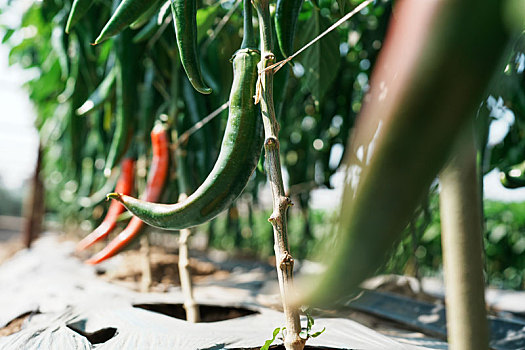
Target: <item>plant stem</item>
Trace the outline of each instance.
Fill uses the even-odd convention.
[[[449,349],[473,350],[478,349],[487,349],[489,344],[488,327],[484,296],[482,249],[482,223],[477,171],[475,142],[473,128],[470,124],[467,132],[456,146],[455,153],[440,175],[441,190],[440,195],[440,205],[442,228],[442,240],[444,271],[446,294],[446,309]]]
[[[184,297],[184,308],[186,312],[186,317],[187,321],[194,323],[200,322],[200,317],[199,308],[193,296],[193,287],[191,277],[191,273],[189,265],[188,240],[191,235],[191,229],[184,229],[180,231],[179,242],[179,260],[178,264],[181,287]]]
[[[243,0],[243,29],[244,31],[243,36],[243,40],[241,44],[241,49],[252,48],[256,47],[255,37],[253,28],[252,19],[252,6],[250,0]]]
[[[274,248],[276,259],[276,267],[285,317],[286,329],[284,343],[286,349],[302,350],[306,340],[298,336],[301,330],[299,309],[291,303],[292,297],[294,259],[289,251],[287,235],[287,208],[292,205],[291,200],[285,195],[281,170],[278,135],[279,125],[276,119],[273,100],[273,70],[267,70],[259,76],[261,97],[260,104],[265,134],[265,141],[264,146],[268,180],[271,186],[273,201],[273,211],[269,219],[273,227],[274,239]],[[272,40],[271,21],[268,0],[253,0],[258,15],[261,41],[261,59],[259,71],[275,63],[275,57],[272,52]]]
[[[140,288],[141,292],[145,293],[149,292],[149,290],[152,284],[151,258],[151,251],[150,247],[149,236],[147,232],[141,236],[140,241],[140,252],[142,256],[142,275]]]
[[[190,229],[184,229],[179,231],[179,256],[178,265],[181,287],[184,297],[184,308],[186,312],[186,317],[187,321],[194,323],[200,322],[200,316],[198,304],[196,302],[193,295],[193,289],[189,259],[188,241],[192,232]],[[187,197],[185,193],[178,197],[180,202]]]

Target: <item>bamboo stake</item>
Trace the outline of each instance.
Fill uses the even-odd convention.
[[[257,95],[260,99],[260,104],[265,134],[265,158],[269,183],[271,187],[273,200],[273,211],[269,219],[273,227],[274,237],[274,248],[276,259],[276,267],[285,317],[286,327],[284,345],[287,350],[303,350],[306,340],[299,336],[301,330],[299,309],[291,303],[292,297],[294,259],[289,251],[287,235],[287,208],[292,205],[291,200],[285,195],[281,170],[278,135],[279,125],[276,119],[273,100],[273,70],[264,68],[271,66],[276,59],[272,51],[272,34],[270,13],[268,0],[254,0],[253,3],[258,15],[261,41],[261,60],[259,68],[260,72],[257,91]]]
[[[468,129],[461,141],[456,147],[455,153],[440,175],[441,190],[440,195],[440,207],[442,227],[442,241],[446,296],[446,311],[449,349],[473,350],[488,349],[489,335],[484,296],[484,291],[482,251],[482,221],[476,162],[476,152],[473,128],[470,124]]]

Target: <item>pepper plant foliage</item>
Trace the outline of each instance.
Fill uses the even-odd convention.
[[[103,216],[105,205],[100,194],[111,187],[112,178],[106,179],[102,172],[116,127],[115,116],[119,109],[115,84],[102,95],[97,95],[97,106],[81,116],[76,113],[117,65],[116,49],[123,33],[96,46],[91,45],[110,17],[115,4],[108,1],[95,2],[81,20],[71,28],[68,35],[64,31],[71,6],[70,0],[52,0],[32,3],[16,26],[3,25],[3,42],[11,46],[10,61],[39,73],[26,84],[37,113],[36,123],[45,152],[43,172],[48,212],[64,223],[75,225],[81,222],[86,230]],[[280,135],[284,164],[290,176],[288,184],[306,218],[310,191],[317,187],[331,187],[330,178],[339,167],[350,129],[368,86],[368,76],[382,41],[390,9],[390,4],[381,2],[375,6],[366,9],[315,45],[276,75],[275,97],[281,129]],[[131,143],[144,169],[138,171],[137,189],[143,189],[150,150],[148,134],[154,121],[163,115],[170,126],[173,139],[227,101],[232,81],[230,58],[240,44],[242,37],[242,13],[239,6],[224,24],[223,20],[232,7],[240,5],[235,1],[202,1],[197,7],[198,45],[204,79],[214,90],[210,96],[202,96],[192,89],[180,63],[169,9],[162,2],[143,25],[128,30],[134,55],[120,65],[134,64],[134,83],[138,96],[132,117],[136,120]],[[166,189],[162,202],[175,202],[180,190],[191,191],[202,182],[215,162],[227,116],[224,112],[189,138],[174,158],[180,166],[172,170],[172,180]],[[349,9],[357,5],[357,1],[324,1],[304,2],[299,18],[295,41],[295,50],[319,34]],[[240,203],[252,207],[258,205],[257,189],[266,178],[258,172]],[[257,233],[245,231],[243,238]]]
[[[46,204],[49,215],[73,228],[80,224],[87,231],[100,221],[106,209],[105,194],[113,190],[115,178],[106,179],[102,174],[115,129],[116,99],[115,85],[101,98],[103,102],[82,117],[75,113],[115,67],[116,37],[95,46],[91,45],[111,16],[113,4],[109,0],[97,1],[67,35],[64,31],[71,6],[70,0],[47,0],[32,3],[18,23],[1,24],[2,43],[11,46],[10,62],[38,73],[26,85],[37,114],[36,123],[45,152],[43,173],[46,189]],[[296,205],[290,211],[290,242],[296,257],[304,257],[313,245],[313,240],[328,232],[325,213],[308,208],[311,190],[320,187],[331,187],[331,177],[340,167],[349,134],[368,87],[368,78],[382,44],[391,8],[391,3],[380,1],[361,12],[300,55],[276,74],[274,93],[279,121],[281,125],[280,137],[283,166],[287,169],[290,192]],[[197,10],[198,44],[204,78],[214,92],[205,97],[192,89],[181,66],[169,11],[161,6],[141,27],[131,30],[134,49],[138,52],[135,77],[138,100],[135,116],[137,123],[132,142],[139,157],[136,185],[138,194],[144,189],[146,172],[151,156],[149,132],[156,118],[167,115],[173,139],[227,101],[232,81],[230,58],[240,44],[242,37],[242,18],[240,6],[223,26],[221,22],[237,1],[201,1]],[[267,178],[258,170],[244,194],[229,211],[206,227],[212,244],[225,248],[253,249],[264,255],[272,252],[272,229],[266,222],[269,213],[261,211],[258,201],[258,189]],[[524,40],[522,35],[514,41],[505,75],[489,90],[496,100],[503,99],[498,108],[511,108],[516,119],[504,141],[491,147],[483,157],[486,172],[496,167],[506,171],[523,162],[523,94]],[[173,169],[162,202],[175,202],[180,190],[191,191],[202,182],[215,162],[226,120],[226,111],[190,137],[172,157],[179,165]],[[413,226],[418,235],[412,235],[410,226],[388,267],[390,271],[407,272],[407,261],[414,258],[421,264],[433,269],[439,268],[439,232],[435,236],[437,216],[432,213],[432,221],[423,215]],[[299,18],[294,43],[294,51],[303,46],[361,1],[352,0],[304,1]],[[489,126],[483,113],[497,117],[497,110],[487,108],[485,103],[480,109],[480,144],[486,144]],[[495,280],[511,273],[507,268],[515,265],[512,261],[503,263],[498,257],[489,274]],[[488,260],[505,250],[501,245],[507,240],[488,234]],[[513,237],[513,256],[521,260],[521,239]],[[1,12],[9,13],[16,2],[10,0]],[[499,218],[487,223],[488,230],[498,226]],[[276,46],[274,50],[280,61],[280,51]],[[511,286],[516,287],[523,283],[521,279]],[[492,209],[485,212],[492,218]]]

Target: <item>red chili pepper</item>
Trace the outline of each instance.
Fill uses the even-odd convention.
[[[144,196],[145,201],[154,202],[159,200],[168,173],[169,153],[169,145],[167,132],[163,125],[159,124],[154,127],[151,133],[151,137],[153,152],[153,158],[149,173],[148,180]],[[139,233],[144,223],[136,217],[133,217],[125,229],[116,237],[101,251],[85,262],[89,264],[95,265],[113,256],[130,243]]]
[[[76,249],[77,251],[84,250],[105,237],[115,228],[118,216],[123,212],[125,208],[122,204],[115,200],[112,201],[105,218],[101,224],[92,232],[78,243]],[[134,168],[135,160],[131,158],[125,158],[121,163],[121,173],[116,186],[115,191],[124,191],[129,194],[132,190],[134,178]]]

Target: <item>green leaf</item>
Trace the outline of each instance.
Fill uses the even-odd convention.
[[[217,11],[220,7],[220,2],[216,2],[214,5],[201,8],[197,11],[196,17],[197,29],[197,40],[199,43],[205,38],[209,37],[208,31],[212,26],[215,21],[216,17]]]
[[[305,87],[317,101],[321,100],[329,88],[337,74],[340,63],[339,44],[339,37],[336,31],[332,31],[315,44],[306,50],[302,55],[301,61],[305,71],[303,79],[303,83]],[[303,45],[307,44],[325,30],[332,23],[326,18],[321,16],[318,11],[314,10],[313,16],[306,22],[302,29],[306,31],[304,38]]]
[[[320,331],[316,332],[310,335],[309,336],[309,337],[314,338],[315,338],[322,334],[326,329],[326,327],[325,327]]]
[[[272,339],[266,340],[264,345],[259,349],[261,350],[268,350],[270,345],[273,343],[276,337],[279,333],[281,330],[281,328],[277,327],[279,328],[274,329],[273,334],[273,335]]]
[[[264,165],[264,154],[261,154],[261,155],[258,162],[257,166],[257,170],[262,174],[266,174],[266,173]]]
[[[2,39],[2,44],[5,44],[9,39],[15,31],[12,29],[7,29]]]

